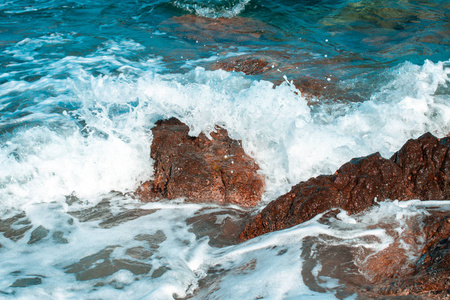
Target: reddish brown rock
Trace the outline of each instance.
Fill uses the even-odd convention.
[[[242,56],[234,57],[222,60],[215,63],[211,66],[211,70],[223,69],[221,70],[229,71],[242,72],[247,75],[253,75],[260,74],[269,70],[272,69],[272,66],[267,59],[260,57]]]
[[[188,201],[197,202],[212,202],[222,204],[230,203],[245,206],[251,206],[258,203],[264,190],[264,178],[257,173],[259,166],[244,151],[239,142],[228,137],[227,130],[216,126],[216,131],[211,132],[211,140],[202,133],[197,137],[188,136],[189,128],[177,119],[173,118],[165,121],[158,121],[153,129],[153,140],[151,148],[151,156],[154,160],[154,167],[155,171],[154,180],[143,184],[137,193],[142,200],[149,201],[159,198],[173,199],[183,197]]]
[[[288,228],[306,221],[321,213],[333,208],[342,208],[351,213],[358,213],[373,205],[375,199],[382,201],[386,199],[406,200],[411,199],[450,199],[450,187],[449,183],[450,173],[450,138],[445,138],[440,140],[428,133],[415,140],[410,140],[390,159],[383,158],[377,153],[365,157],[354,159],[342,166],[334,175],[320,176],[298,184],[291,189],[291,191],[268,204],[264,210],[253,218],[247,225],[240,235],[241,240],[246,240],[273,231]]]
[[[339,98],[334,95],[333,97],[329,97],[330,91],[333,87],[332,83],[327,81],[324,79],[320,79],[307,77],[297,78],[299,79],[294,80],[294,84],[297,89],[306,97],[304,98],[310,99],[314,97],[320,98],[324,95],[328,96],[328,98],[332,99]]]
[[[399,219],[395,215],[371,225],[366,229],[383,229],[392,239],[392,243],[381,251],[375,252],[373,248],[347,241],[333,235],[309,236],[302,240],[302,252],[301,257],[303,261],[302,275],[304,282],[311,290],[324,293],[334,292],[337,298],[342,299],[358,293],[360,299],[448,299],[450,286],[450,249],[449,245],[450,229],[450,216],[448,211],[427,207],[428,217],[420,214]],[[339,280],[340,285],[331,289],[325,289],[321,283],[325,277]],[[331,210],[317,221],[326,224],[337,217],[338,210]],[[369,243],[373,241],[380,242],[377,237],[368,235],[361,240]]]
[[[293,83],[296,89],[298,89],[303,97],[311,104],[313,104],[320,99],[337,101],[341,100],[352,101],[362,101],[360,95],[355,94],[354,89],[346,88],[337,84],[337,78],[332,76],[328,81],[326,76],[318,74],[315,76],[305,76],[304,74],[309,65],[310,59],[307,53],[295,54],[278,51],[258,51],[255,53],[242,55],[221,59],[211,64],[204,65],[207,68],[213,70],[221,69],[227,71],[241,72],[247,75],[259,75],[264,79],[272,82],[276,85],[286,82],[286,78]]]
[[[200,239],[206,236],[209,238],[209,245],[216,247],[222,247],[237,244],[239,240],[239,234],[245,226],[250,214],[249,210],[238,208],[235,206],[223,206],[219,209],[216,207],[205,207],[200,210],[192,217],[186,220],[186,224],[190,226],[190,231],[192,232]]]
[[[411,230],[407,233],[410,241],[406,240],[407,244],[413,248],[417,248],[420,253],[418,260],[409,264],[404,264],[407,259],[404,248],[397,241],[388,248],[380,253],[376,253],[369,258],[366,264],[362,266],[362,271],[370,276],[372,285],[368,286],[366,294],[372,296],[409,296],[416,295],[431,299],[444,299],[450,296],[450,218],[449,212],[434,212],[424,220],[423,226],[410,227]],[[416,237],[425,237],[425,243],[419,243]],[[416,247],[420,244],[421,247]]]
[[[450,138],[446,138],[439,140],[429,133],[416,140],[410,140],[397,152],[391,158],[402,170],[405,176],[412,186],[412,191],[416,198],[423,200],[430,199],[450,199],[450,152],[448,151],[450,146]]]
[[[179,17],[174,17],[160,24],[159,27],[163,30],[190,40],[198,41],[203,43],[218,42],[236,42],[257,41],[263,38],[268,39],[273,39],[278,37],[281,33],[276,28],[256,19],[246,18],[237,16],[232,18],[209,18],[193,15],[184,15]]]

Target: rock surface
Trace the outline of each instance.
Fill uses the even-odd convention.
[[[193,15],[182,15],[184,16],[174,17],[158,25],[162,30],[189,40],[197,41],[203,43],[212,43],[242,42],[257,41],[261,39],[276,39],[281,34],[278,29],[259,20],[237,16],[232,18],[210,18]]]
[[[352,214],[360,212],[372,206],[376,200],[394,199],[403,200],[414,199],[429,200],[450,199],[450,138],[439,139],[428,133],[415,140],[410,140],[396,153],[389,159],[382,158],[379,153],[355,159],[343,165],[334,175],[320,176],[301,182],[293,187],[291,191],[270,203],[257,215],[250,221],[240,235],[240,239],[244,241],[272,231],[288,228],[306,221],[321,213],[333,208],[342,208]]]
[[[257,173],[259,168],[252,158],[245,153],[239,142],[228,137],[227,130],[216,126],[216,131],[211,132],[211,141],[203,132],[197,137],[188,136],[189,127],[173,117],[168,120],[158,121],[153,129],[153,140],[151,148],[151,156],[154,160],[154,167],[155,171],[154,180],[144,183],[136,194],[144,201],[152,201],[159,198],[175,199],[182,197],[191,202],[212,202],[222,204],[235,204],[243,206],[252,206],[258,203],[264,190],[264,177]]]
[[[357,294],[359,299],[448,299],[450,287],[450,251],[449,247],[450,225],[450,215],[445,209],[433,207],[431,204],[423,207],[429,215],[419,214],[399,217],[396,212],[378,221],[373,219],[374,224],[368,224],[367,230],[382,229],[393,241],[379,252],[369,246],[371,242],[379,243],[381,241],[369,234],[362,239],[362,244],[332,235],[309,236],[302,240],[302,252],[301,257],[303,261],[302,275],[304,282],[310,290],[322,293],[332,292],[337,298],[342,299]],[[324,224],[338,219],[339,210],[333,210],[324,214],[317,222]],[[325,278],[332,278],[339,281],[339,285],[329,287],[323,284]]]
[[[310,104],[314,104],[319,100],[330,100],[337,101],[341,100],[352,101],[362,101],[364,98],[356,92],[354,87],[351,88],[339,85],[335,76],[328,77],[321,73],[306,76],[305,71],[309,66],[310,61],[306,59],[309,54],[305,53],[298,54],[287,53],[279,51],[265,50],[250,54],[244,54],[237,56],[222,58],[215,62],[205,65],[206,69],[216,70],[220,69],[226,71],[242,72],[247,75],[257,75],[262,79],[270,81],[277,85],[279,85],[287,80],[292,83],[301,94]],[[324,70],[329,70],[329,61],[315,61],[316,66],[322,65]]]
[[[272,69],[274,65],[268,57],[263,57],[243,55],[237,57],[233,57],[221,60],[212,64],[211,69],[214,70],[221,69],[227,71],[241,72],[247,75],[253,75],[260,74],[267,71]]]
[[[409,239],[424,236],[425,242],[421,248],[419,259],[410,266],[398,263],[404,261],[407,257],[398,260],[398,256],[406,256],[401,252],[405,249],[400,244],[395,243],[383,252],[374,254],[362,268],[362,271],[370,276],[372,285],[367,288],[367,294],[371,296],[377,296],[381,295],[390,296],[406,296],[417,295],[425,298],[440,299],[450,296],[450,217],[448,212],[434,212],[423,221],[423,226],[417,227],[408,234]],[[415,242],[407,244],[414,246]],[[399,262],[392,262],[397,259]]]

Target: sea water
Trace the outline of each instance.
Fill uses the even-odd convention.
[[[150,158],[151,130],[157,120],[176,117],[189,126],[191,135],[208,134],[217,124],[227,129],[231,137],[241,140],[245,151],[257,161],[266,180],[266,190],[256,212],[298,182],[320,174],[332,174],[338,167],[352,158],[379,151],[387,159],[410,138],[416,138],[428,131],[441,138],[450,132],[450,55],[448,18],[450,7],[446,1],[278,1],[229,0],[67,1],[9,0],[0,3],[0,116],[0,297],[20,299],[167,299],[191,297],[195,299],[354,299],[357,295],[343,292],[343,282],[335,278],[320,276],[320,261],[308,273],[316,283],[305,277],[308,259],[319,255],[323,245],[345,245],[353,250],[364,249],[375,252],[386,248],[393,240],[386,230],[373,224],[389,223],[398,233],[406,230],[408,219],[419,221],[428,214],[428,205],[415,201],[382,203],[361,215],[349,216],[343,211],[333,216],[324,215],[289,229],[268,234],[238,245],[216,243],[192,224],[192,219],[213,216],[217,223],[249,212],[239,207],[184,203],[182,199],[143,204],[131,193],[153,176],[153,163]],[[212,69],[211,64],[226,58],[265,55],[272,59],[272,71],[254,75]],[[295,83],[300,77],[331,84],[310,95],[300,91]],[[429,203],[430,207],[449,212],[450,204],[446,201]]]

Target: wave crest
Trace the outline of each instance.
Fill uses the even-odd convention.
[[[182,0],[171,2],[176,7],[182,9],[190,13],[195,14],[202,17],[213,18],[231,18],[236,16],[246,9],[246,7],[250,0],[234,0],[230,1],[216,0],[212,1],[210,0],[206,1],[198,0]]]

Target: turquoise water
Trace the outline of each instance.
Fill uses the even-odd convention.
[[[322,286],[316,290],[303,279],[303,242],[323,236],[358,250],[363,247],[380,251],[393,240],[383,229],[367,229],[375,222],[393,222],[398,231],[406,230],[405,220],[423,217],[425,209],[416,203],[402,204],[391,202],[355,218],[341,215],[326,224],[317,219],[289,230],[273,233],[239,245],[223,246],[214,243],[193,225],[192,218],[214,215],[218,224],[225,218],[242,215],[242,208],[165,201],[142,205],[131,193],[153,175],[150,157],[151,129],[158,119],[177,117],[190,127],[192,135],[211,131],[216,124],[225,127],[233,138],[242,140],[243,148],[257,161],[266,180],[266,190],[257,211],[300,181],[321,174],[330,174],[349,159],[378,151],[387,158],[410,138],[416,138],[428,130],[440,138],[450,133],[450,26],[450,4],[445,1],[143,1],[25,1],[13,0],[0,2],[0,240],[0,292],[3,297],[26,299],[168,299],[192,297],[198,299],[329,299],[355,297],[351,292],[341,293],[346,286],[342,278],[321,277],[319,263],[312,274]],[[215,70],[214,64],[233,57],[258,57],[268,61],[268,71],[253,75]],[[441,208],[448,211],[448,201]]]

